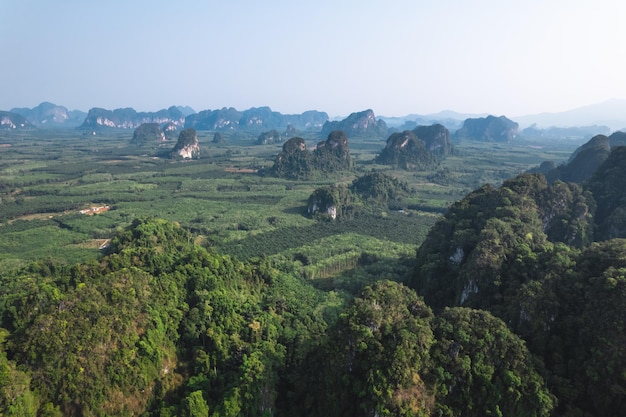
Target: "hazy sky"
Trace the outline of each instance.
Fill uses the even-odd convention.
[[[337,117],[370,108],[379,116],[434,113],[443,110],[513,116],[566,110],[615,98],[626,98],[626,3],[622,0],[305,0],[185,0],[171,1],[147,0],[0,0],[0,81],[0,111],[16,107],[33,107],[45,100],[74,109],[134,107],[137,111],[154,111],[174,105],[189,105],[197,111],[231,106],[241,110],[264,105],[282,113],[299,113],[313,108]]]

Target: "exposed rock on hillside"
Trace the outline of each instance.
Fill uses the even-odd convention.
[[[323,173],[330,173],[344,170],[348,170],[352,168],[352,161],[349,152],[348,140],[344,132],[340,131],[333,131],[329,135],[327,140],[318,143],[315,150],[311,152],[306,149],[306,145],[304,139],[297,137],[291,138],[283,145],[283,149],[276,158],[273,167],[267,172],[271,175],[291,179],[308,179],[316,175]]]
[[[507,293],[511,288],[520,284],[515,275],[523,262],[528,262],[528,267],[532,268],[536,259],[549,248],[548,241],[559,242],[579,247],[589,244],[593,234],[593,212],[595,205],[592,198],[577,185],[558,182],[549,186],[542,175],[525,174],[505,182],[499,189],[486,184],[452,206],[444,218],[433,227],[417,253],[417,267],[414,284],[420,294],[424,294],[426,301],[435,308],[453,305],[460,305],[476,308],[488,308],[492,311],[503,305]]]
[[[496,117],[490,115],[485,118],[474,118],[466,119],[462,128],[456,132],[455,137],[457,141],[466,140],[470,140],[490,142],[510,142],[517,137],[519,127],[518,123],[512,121],[504,116]]]
[[[420,140],[413,131],[403,131],[405,132],[392,133],[387,140],[386,146],[375,159],[375,162],[379,164],[390,165],[404,169],[411,170],[419,170],[430,169],[437,163],[437,159],[426,147],[424,141]]]
[[[332,186],[317,189],[312,193],[308,200],[307,209],[307,213],[312,216],[318,214],[320,214],[334,220],[341,214],[343,204],[347,198],[345,196],[348,191],[345,187]]]
[[[543,176],[525,174],[504,182],[502,187],[483,186],[452,206],[443,218],[432,228],[417,253],[416,268],[410,283],[434,310],[447,312],[452,307],[464,306],[476,310],[486,310],[500,318],[522,337],[533,354],[540,361],[552,392],[558,400],[559,406],[554,415],[613,415],[615,410],[624,408],[624,393],[614,388],[624,386],[623,370],[626,364],[626,351],[622,348],[626,342],[626,280],[623,272],[626,265],[626,168],[626,147],[617,145],[583,186],[557,181],[548,186]],[[609,141],[606,136],[598,136],[573,156],[572,164],[589,152],[594,156],[606,151]],[[603,375],[592,383],[587,382],[590,375]],[[456,358],[458,348],[452,353]]]
[[[224,108],[217,110],[204,110],[192,115],[188,116],[185,121],[185,128],[193,128],[197,130],[221,130],[234,129],[237,127],[242,115],[239,111],[231,107],[232,108]]]
[[[318,168],[324,171],[336,171],[351,168],[352,164],[349,149],[348,140],[345,132],[338,130],[336,130],[329,133],[326,141],[319,142],[314,152]]]
[[[164,131],[161,128],[158,123],[144,123],[135,129],[131,143],[138,146],[149,145],[157,145],[165,141],[166,139]]]
[[[322,135],[327,135],[331,132],[337,130],[343,131],[349,136],[386,136],[387,132],[387,127],[385,122],[381,120],[376,120],[374,112],[371,109],[359,112],[350,114],[347,118],[341,121],[327,121],[322,128]]]
[[[21,115],[16,113],[4,111],[0,111],[0,129],[28,129],[36,127],[29,122]]]
[[[173,122],[168,122],[162,126],[162,131],[163,129],[164,133],[169,133],[174,132],[178,130],[178,126]]]
[[[157,112],[137,112],[131,108],[116,109],[112,111],[100,108],[91,108],[86,118],[80,127],[84,129],[95,129],[105,127],[129,129],[134,129],[145,123],[157,123],[162,125],[170,123],[178,127],[183,127],[185,123],[185,116],[177,107],[174,106]]]
[[[185,126],[194,128],[198,130],[246,130],[257,131],[271,129],[282,130],[287,128],[290,125],[297,129],[308,130],[320,129],[324,122],[328,121],[328,116],[325,112],[312,111],[308,111],[301,114],[289,115],[284,115],[278,112],[273,111],[268,107],[253,108],[243,111],[239,111],[231,107],[217,110],[205,110],[187,117]]]
[[[276,130],[273,129],[273,130],[262,132],[257,139],[257,144],[261,145],[265,145],[269,144],[278,143],[282,142],[282,137],[280,133]]]
[[[316,189],[309,198],[307,208],[307,213],[312,216],[318,214],[333,219],[355,214],[357,206],[361,210],[371,210],[377,207],[391,208],[398,205],[401,200],[413,193],[407,183],[380,172],[373,172],[357,178],[353,182],[350,186],[336,185]]]
[[[36,126],[44,127],[59,126],[67,126],[71,127],[80,125],[87,114],[81,111],[69,111],[66,107],[53,104],[49,102],[43,102],[33,108],[15,108],[11,110],[11,112],[20,114],[24,117],[31,123]]]
[[[418,126],[412,130],[415,135],[424,142],[427,150],[439,157],[445,157],[449,155],[453,152],[453,147],[450,141],[450,134],[447,128],[440,124],[434,124],[429,126]]]
[[[181,131],[177,143],[171,152],[171,157],[175,158],[190,159],[195,159],[199,158],[200,154],[200,149],[198,141],[197,132],[193,128],[188,128]]]
[[[295,137],[288,140],[283,146],[283,151],[282,153],[286,155],[290,155],[294,153],[302,152],[306,152],[306,145],[304,139],[299,137]]]

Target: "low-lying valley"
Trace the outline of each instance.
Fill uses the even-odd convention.
[[[368,110],[334,121],[321,111],[285,116],[264,107],[241,112],[231,109],[198,112],[174,107],[157,113],[96,109],[77,115],[42,102],[43,108],[1,112],[0,142],[0,414],[16,416],[486,416],[619,416],[626,407],[626,324],[623,312],[626,307],[626,133],[580,129],[577,138],[545,139],[555,131],[522,130],[505,116],[446,120],[404,120],[392,127]],[[67,125],[44,115],[46,110],[74,123]]]

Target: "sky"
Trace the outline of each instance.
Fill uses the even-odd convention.
[[[133,107],[136,111],[156,111],[174,105],[188,105],[197,111],[233,106],[239,110],[266,105],[286,115],[315,109],[336,117],[371,108],[377,116],[400,116],[452,110],[463,113],[516,116],[563,111],[615,98],[626,99],[626,2],[619,0],[265,0],[177,0],[110,0],[105,2],[80,0],[0,0],[0,81],[0,110],[35,106],[46,100],[73,109]]]

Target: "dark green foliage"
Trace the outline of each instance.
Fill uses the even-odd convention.
[[[413,194],[413,192],[407,183],[389,175],[379,172],[374,172],[355,179],[350,187],[352,191],[363,199],[373,201],[380,203],[388,203],[392,201],[398,201]]]
[[[459,305],[493,309],[506,306],[521,284],[529,280],[537,279],[541,273],[541,262],[551,255],[552,247],[549,241],[562,242],[577,246],[588,244],[591,240],[593,200],[588,193],[583,193],[578,185],[559,183],[548,186],[543,176],[526,174],[507,181],[498,190],[486,185],[451,207],[448,213],[430,232],[426,242],[419,250],[414,285],[432,307],[439,308],[448,305]]]
[[[379,215],[356,212],[354,220],[342,222],[320,222],[307,227],[284,227],[277,230],[248,237],[243,241],[230,243],[223,246],[223,251],[244,259],[276,254],[288,249],[308,244],[315,240],[339,234],[350,233],[360,236],[370,236],[378,239],[413,244],[418,244],[423,241],[428,229],[435,223],[436,218],[429,216],[414,216],[397,213],[390,213],[385,218]]]
[[[304,408],[300,415],[319,416],[364,416],[375,415],[398,416],[428,416],[433,406],[433,398],[421,377],[429,358],[429,349],[434,340],[430,325],[432,312],[415,293],[402,285],[388,281],[381,281],[365,289],[346,311],[341,314],[337,323],[330,331],[327,343],[314,352],[306,364],[312,375],[306,385]]]
[[[579,257],[576,272],[573,277],[573,281],[562,284],[580,288],[577,301],[582,314],[577,317],[573,314],[576,310],[569,311],[568,323],[575,326],[567,329],[567,335],[577,335],[576,339],[572,338],[571,343],[580,342],[580,347],[570,366],[574,386],[581,389],[574,402],[591,415],[604,416],[613,415],[618,410],[626,410],[626,348],[626,317],[624,313],[626,309],[626,240],[612,240],[592,246]]]
[[[623,314],[626,293],[624,282],[626,247],[623,240],[614,239],[592,244],[593,228],[600,225],[596,238],[607,239],[608,230],[620,234],[619,214],[622,207],[625,148],[617,146],[586,185],[587,191],[572,183],[555,182],[548,186],[541,175],[524,175],[504,182],[501,188],[485,186],[454,205],[442,220],[437,223],[418,252],[413,285],[436,310],[449,306],[467,306],[486,310],[503,320],[525,340],[530,350],[540,362],[548,386],[558,401],[556,415],[589,416],[620,415],[615,412],[624,408],[626,399],[626,382],[622,371],[626,366],[623,346],[626,326]],[[469,403],[464,398],[458,405]]]
[[[611,150],[609,140],[605,135],[597,135],[576,150],[571,156],[567,163],[545,173],[546,177],[550,183],[559,180],[566,182],[574,182],[580,184],[589,179],[598,168],[607,158]]]
[[[436,166],[438,159],[431,151],[427,149],[424,141],[418,138],[414,132],[410,131],[406,131],[399,133],[393,133],[387,140],[386,146],[375,159],[376,163],[387,165],[391,165],[402,169],[413,170],[422,170],[431,169]]]
[[[245,265],[228,257],[213,255],[189,242],[189,235],[176,224],[157,219],[137,220],[111,242],[109,253],[99,261],[68,267],[51,262],[35,264],[16,275],[1,275],[4,292],[0,293],[0,314],[2,325],[11,331],[7,338],[8,353],[16,362],[3,362],[0,355],[0,389],[12,390],[11,399],[0,401],[9,416],[12,407],[27,407],[19,401],[30,401],[42,415],[54,415],[56,408],[66,415],[138,415],[149,409],[183,415],[206,415],[211,410],[217,415],[255,416],[276,408],[279,395],[287,395],[292,366],[296,366],[304,355],[304,342],[311,333],[321,334],[326,325],[321,316],[332,317],[324,309],[325,298],[310,287],[295,284],[295,278],[281,275],[268,264]],[[1,379],[4,374],[11,375],[11,382]]]
[[[434,335],[436,340],[431,352],[435,368],[432,375],[436,381],[436,415],[445,416],[509,416],[548,417],[554,406],[554,399],[546,387],[545,383],[534,367],[533,360],[523,341],[508,328],[505,323],[485,311],[462,308],[446,308],[434,321]]]
[[[543,230],[551,242],[562,242],[570,246],[579,248],[586,246],[592,242],[593,238],[594,217],[596,205],[595,201],[590,192],[584,192],[581,187],[574,184],[557,181],[540,193],[537,199],[538,213],[543,225]]]
[[[310,179],[326,174],[349,170],[354,166],[350,156],[347,137],[343,131],[333,131],[328,136],[326,141],[318,143],[316,149],[312,152],[308,152],[303,138],[296,137],[289,139],[283,146],[282,152],[278,154],[273,165],[267,172],[273,176],[295,180]]]
[[[525,176],[506,183],[499,191],[490,186],[484,186],[450,208],[444,219],[437,223],[418,252],[417,267],[414,284],[430,305],[436,308],[459,304],[477,307],[503,302],[504,290],[503,285],[513,287],[521,277],[512,277],[507,273],[500,273],[500,268],[505,264],[511,267],[522,266],[517,264],[531,262],[538,255],[532,252],[542,249],[546,239],[536,212],[536,204],[532,196],[546,185],[540,181],[542,177]],[[480,300],[475,295],[480,291]]]
[[[561,182],[547,183],[539,176],[523,176],[505,181],[502,187],[484,186],[453,206],[444,218],[388,208],[433,207],[443,211],[471,184],[500,180],[527,167],[535,157],[527,148],[501,154],[483,144],[465,150],[484,157],[484,163],[472,165],[453,153],[441,167],[442,183],[448,178],[452,187],[432,186],[428,173],[395,173],[420,186],[420,200],[405,195],[405,183],[377,173],[359,178],[349,187],[330,187],[336,179],[312,170],[316,182],[295,182],[223,171],[226,166],[248,167],[267,158],[251,156],[265,148],[249,146],[255,135],[227,138],[243,146],[211,147],[222,155],[184,163],[142,156],[146,151],[128,145],[129,135],[111,131],[111,144],[88,136],[59,151],[56,144],[18,139],[3,150],[0,184],[2,227],[0,278],[0,321],[7,335],[0,351],[0,414],[9,415],[269,416],[314,415],[545,415],[553,399],[537,374],[541,375],[558,402],[553,416],[617,416],[624,407],[624,279],[626,247],[621,239],[590,245],[596,210],[592,193],[606,198],[597,207],[611,206],[602,223],[612,226],[621,206],[620,154],[589,189]],[[303,217],[303,205],[312,190],[326,188],[328,200],[349,202],[350,219],[317,223]],[[419,272],[410,281],[433,306],[436,314],[411,290],[389,280],[408,282],[413,250],[436,219],[442,219],[419,252]],[[114,236],[105,254],[92,247],[84,263],[72,265],[76,248],[91,239]],[[111,204],[112,210],[92,218],[74,213],[45,213],[46,208],[63,207],[85,208],[96,202]],[[370,160],[381,140],[354,141],[355,160]],[[342,134],[323,145],[325,156],[345,157]],[[28,148],[42,150],[46,158],[32,162]],[[162,215],[181,224],[141,216],[145,213]],[[55,257],[26,263],[44,253]],[[25,212],[40,213],[33,219],[21,217]],[[192,242],[213,246],[219,255]],[[483,309],[456,308],[463,298],[464,305]],[[25,252],[23,241],[37,245]],[[294,141],[294,153],[304,142]]]
[[[15,362],[7,359],[5,348],[5,339],[8,335],[7,331],[0,328],[0,411],[3,416],[28,417],[33,417],[37,415],[37,402],[35,394],[31,391],[30,386],[31,379],[29,375],[22,370],[17,369]]]
[[[129,236],[117,239],[115,245],[117,251],[100,262],[69,267],[46,265],[20,276],[15,283],[5,283],[12,290],[3,297],[2,309],[3,325],[13,330],[9,343],[9,349],[17,361],[27,365],[32,375],[32,384],[43,402],[58,404],[65,415],[102,415],[136,413],[145,408],[151,400],[180,384],[180,376],[174,370],[177,362],[175,345],[180,321],[187,306],[182,303],[184,283],[170,275],[175,267],[174,260],[182,243],[173,243],[179,237],[174,226],[164,222],[137,221],[128,232]]]
[[[334,219],[341,217],[346,218],[352,218],[360,211],[372,211],[376,208],[397,208],[403,198],[413,194],[407,183],[380,172],[374,172],[357,178],[353,182],[350,186],[336,185],[316,189],[308,199],[307,212],[311,215],[319,214]]]
[[[595,172],[586,185],[586,188],[593,194],[598,206],[596,213],[595,220],[597,227],[596,239],[603,240],[618,237],[626,237],[626,147],[620,146],[613,149],[607,159]]]
[[[164,141],[166,136],[158,123],[143,123],[134,131],[133,136],[131,143],[138,146],[142,146],[148,144],[155,146]]]
[[[282,152],[277,155],[274,164],[268,172],[271,175],[281,178],[294,179],[292,180],[303,179],[308,179],[312,177],[315,171],[312,154],[306,150],[306,145],[303,138],[297,137],[293,137],[283,144]]]
[[[316,189],[311,195],[308,200],[307,211],[310,215],[318,214],[324,217],[328,217],[335,219],[342,216],[346,216],[349,210],[353,209],[352,204],[354,197],[351,192],[347,187],[339,185],[332,186]]]

